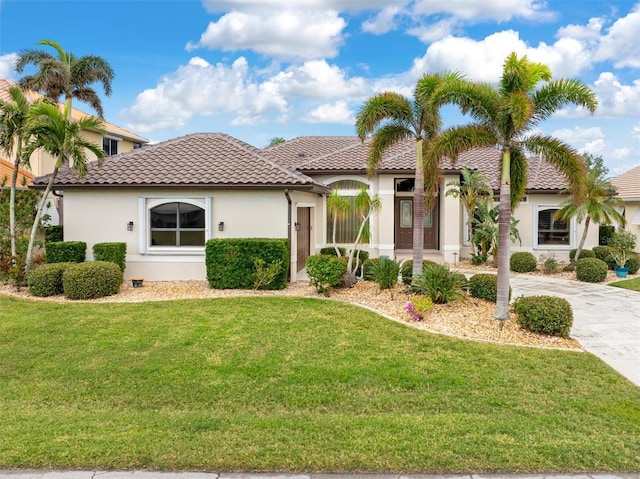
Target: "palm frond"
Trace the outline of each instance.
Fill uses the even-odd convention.
[[[551,82],[541,88],[533,94],[533,99],[535,107],[535,112],[532,119],[536,123],[548,118],[558,110],[569,104],[574,104],[587,109],[590,113],[594,113],[598,104],[597,96],[588,86],[579,80],[569,79],[562,79],[557,81]]]
[[[412,125],[413,113],[413,106],[411,101],[407,98],[395,92],[384,92],[368,99],[358,112],[356,120],[356,132],[360,139],[364,140],[368,134],[373,132],[384,122],[389,122],[402,125],[408,129]]]
[[[511,149],[510,178],[511,186],[510,190],[511,198],[511,211],[513,213],[521,201],[525,193],[527,184],[528,174],[528,165],[526,157],[521,148],[516,146]]]
[[[403,140],[414,137],[413,132],[404,125],[396,123],[391,123],[381,126],[372,138],[368,154],[367,163],[369,174],[373,174],[379,166],[383,155],[390,147]]]
[[[427,151],[427,156],[434,156],[429,161],[432,165],[436,161],[447,159],[454,165],[460,153],[476,147],[495,147],[499,142],[494,133],[484,125],[480,124],[472,124],[464,126],[446,129],[433,141]]]

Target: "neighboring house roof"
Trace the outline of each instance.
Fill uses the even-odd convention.
[[[311,137],[299,137],[265,150],[275,162],[288,166],[309,175],[318,174],[367,174],[367,158],[371,140],[367,139],[363,142],[356,137],[327,137],[327,145],[323,145],[321,140],[326,137],[309,136]],[[463,167],[482,171],[487,177],[491,186],[498,191],[500,182],[501,152],[494,148],[477,148],[462,153],[453,166],[447,159],[441,163],[441,170],[451,173],[461,171]],[[556,191],[566,189],[568,185],[565,179],[553,165],[538,157],[528,159],[528,181],[526,189],[530,192]],[[378,169],[379,173],[398,174],[413,174],[415,169],[415,140],[408,139],[389,148],[383,156]],[[329,146],[337,147],[330,150]]]
[[[67,166],[59,172],[54,186],[63,189],[78,187],[151,187],[230,188],[228,187],[253,189],[286,188],[319,192],[329,192],[327,187],[307,176],[279,165],[266,158],[263,151],[228,135],[217,133],[195,133],[166,141],[112,157],[99,168],[96,162],[91,162],[86,176],[80,180]],[[49,179],[48,175],[34,179],[34,186],[43,187]]]
[[[611,183],[616,187],[618,196],[623,199],[640,199],[640,165],[612,179]]]
[[[9,187],[11,184],[11,180],[13,173],[14,164],[6,160],[0,157],[0,186],[4,186]],[[17,186],[20,187],[32,184],[31,181],[34,177],[32,173],[22,168],[19,168],[17,180]]]
[[[103,120],[103,127],[107,135],[112,135],[130,140],[137,143],[145,144],[149,142],[149,140],[123,128]],[[0,79],[0,99],[7,101],[12,101],[9,92],[10,87],[18,85],[14,82],[6,79]],[[37,92],[29,90],[24,92],[27,99],[32,103],[40,99],[44,98],[44,96]],[[72,108],[72,119],[77,120],[91,115],[75,108]],[[57,103],[62,109],[63,103],[59,102]]]

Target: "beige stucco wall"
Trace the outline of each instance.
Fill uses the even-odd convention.
[[[640,199],[625,199],[625,213],[624,213],[627,224],[624,229],[636,235],[636,246],[635,251],[640,253],[640,224],[633,224],[634,220],[640,215]]]
[[[92,259],[91,251],[94,244],[100,242],[127,242],[127,266],[124,277],[142,276],[149,280],[190,279],[205,280],[206,276],[203,247],[187,248],[159,248],[150,246],[147,232],[149,228],[147,210],[150,206],[165,201],[193,200],[203,205],[210,205],[206,238],[232,238],[243,237],[288,238],[288,202],[282,190],[264,191],[240,190],[236,191],[168,190],[135,191],[131,190],[69,190],[64,193],[65,217],[64,240],[86,241],[87,245],[87,258]],[[293,215],[297,203],[315,207],[317,196],[304,193],[291,192]],[[295,252],[295,235],[292,235],[292,252]],[[133,221],[133,230],[129,232],[126,225]],[[219,222],[224,222],[223,232],[218,230]]]

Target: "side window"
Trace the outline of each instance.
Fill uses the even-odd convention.
[[[103,149],[107,156],[113,156],[118,154],[118,140],[112,138],[104,137],[103,138]]]
[[[187,246],[204,246],[205,242],[205,210],[195,205],[181,202],[162,203],[150,210],[150,242],[151,246],[172,246],[176,247]]]
[[[348,208],[339,214],[335,224],[336,234],[336,242],[343,244],[354,243],[360,225],[361,219],[355,210],[355,198],[362,187],[368,188],[368,184],[354,180],[340,180],[328,185],[339,192],[340,196],[345,197],[348,203]],[[327,214],[327,223],[326,228],[327,234],[326,243],[333,243],[334,218],[331,214]]]
[[[552,207],[542,208],[538,209],[537,218],[537,244],[540,246],[548,245],[555,246],[571,246],[570,229],[570,225],[567,221],[555,219],[554,216],[558,209]]]

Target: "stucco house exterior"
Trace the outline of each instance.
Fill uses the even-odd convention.
[[[618,196],[623,200],[624,204],[623,216],[625,217],[627,223],[625,229],[636,235],[637,240],[636,247],[636,252],[640,252],[640,165],[611,180],[611,183],[616,187]]]
[[[371,219],[371,239],[365,247],[371,256],[410,257],[412,245],[412,195],[416,145],[411,141],[397,145],[384,157],[378,174],[368,178],[365,165],[370,141],[362,142],[355,137],[319,136],[299,137],[266,149],[259,149],[222,133],[195,133],[114,156],[100,168],[92,164],[85,178],[79,179],[66,169],[60,172],[54,188],[65,197],[65,240],[87,241],[89,260],[92,245],[98,242],[123,241],[127,243],[127,277],[142,276],[150,280],[205,279],[204,242],[212,238],[250,237],[287,238],[291,241],[291,281],[304,269],[306,258],[331,243],[332,224],[326,209],[327,195],[336,187],[343,196],[354,196],[362,186],[382,199],[382,210]],[[541,158],[530,159],[526,196],[515,213],[523,243],[512,245],[512,251],[523,250],[537,254],[554,253],[559,260],[567,260],[570,249],[575,247],[583,228],[574,221],[564,222],[554,220],[553,215],[566,195],[560,193],[567,187],[560,174]],[[460,156],[455,165],[443,164],[440,191],[424,220],[426,257],[453,264],[469,255],[465,212],[458,199],[444,194],[450,181],[459,181],[462,167],[482,170],[497,193],[500,152],[490,148],[472,150]],[[346,217],[340,224],[338,239],[348,246],[356,221]],[[597,229],[591,229],[586,247],[597,244]],[[48,177],[34,179],[35,187],[43,188]]]

